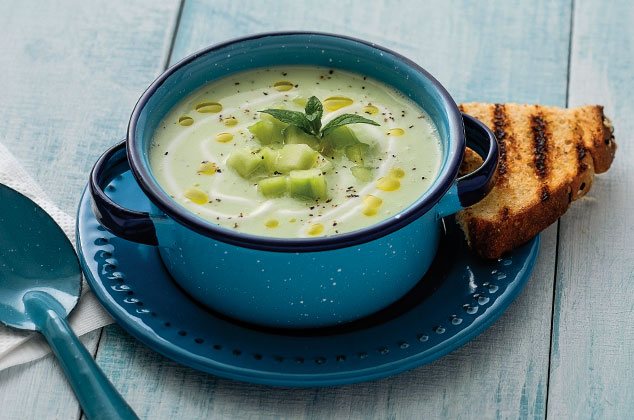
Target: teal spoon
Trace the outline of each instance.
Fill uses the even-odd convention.
[[[70,242],[62,230],[46,212],[25,196],[5,186],[0,184],[0,321],[13,328],[38,331],[45,337],[59,361],[88,419],[139,419],[112,385],[68,325],[66,318],[78,301],[81,285],[80,266],[75,252]]]

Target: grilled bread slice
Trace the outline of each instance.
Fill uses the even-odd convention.
[[[554,222],[567,210],[571,202],[585,195],[592,185],[594,174],[604,172],[610,167],[616,149],[611,122],[603,115],[603,106],[586,106],[570,109],[536,105],[469,103],[458,106],[462,111],[479,119],[495,133],[500,147],[500,155],[496,185],[482,201],[456,214],[456,220],[464,232],[470,247],[484,258],[498,258],[505,252],[525,243]],[[475,153],[468,149],[461,170],[466,173],[480,166],[481,158]]]

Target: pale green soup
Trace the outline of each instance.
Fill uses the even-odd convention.
[[[150,149],[149,159],[153,174],[167,194],[192,213],[226,228],[257,235],[292,238],[328,236],[360,229],[384,220],[408,207],[430,187],[440,168],[442,152],[437,130],[427,114],[412,101],[399,92],[378,81],[356,74],[329,68],[299,67],[276,67],[243,72],[212,82],[189,95],[170,110],[156,130]],[[357,114],[373,120],[381,125],[356,124],[347,126],[359,142],[367,144],[362,162],[352,156],[348,149],[326,150],[318,142],[311,147],[320,153],[314,165],[319,167],[326,184],[327,195],[316,200],[293,197],[284,193],[277,197],[264,196],[260,180],[273,176],[288,177],[286,173],[267,173],[262,168],[245,178],[227,161],[231,155],[247,150],[260,158],[264,142],[248,128],[269,116],[257,111],[269,108],[303,111],[306,99],[312,96],[319,98],[324,106],[323,124],[343,113]],[[284,140],[265,145],[267,149],[278,150],[284,146]]]

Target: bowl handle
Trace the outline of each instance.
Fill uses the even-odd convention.
[[[494,133],[485,125],[475,118],[463,113],[466,143],[474,151],[484,158],[483,164],[475,171],[458,178],[454,184],[438,204],[438,218],[453,214],[482,200],[492,189],[496,181],[499,156],[499,147]]]
[[[121,238],[135,242],[154,246],[158,245],[154,223],[149,213],[127,209],[116,203],[107,196],[102,187],[112,175],[118,165],[125,164],[127,169],[126,145],[125,140],[107,150],[96,162],[90,174],[89,185],[89,190],[91,197],[91,206],[96,218],[101,225],[112,233]],[[120,170],[118,174],[125,172]]]

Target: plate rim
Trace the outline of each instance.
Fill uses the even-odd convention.
[[[102,306],[125,331],[149,348],[167,358],[190,368],[221,377],[255,384],[284,387],[313,387],[336,386],[370,381],[398,374],[429,363],[456,350],[475,338],[491,326],[508,308],[517,298],[523,289],[534,268],[540,248],[540,238],[539,234],[529,242],[530,246],[524,265],[517,275],[519,279],[511,289],[498,296],[493,304],[485,310],[491,314],[485,317],[479,317],[478,322],[467,328],[459,331],[432,348],[395,360],[374,366],[337,372],[313,373],[294,373],[252,369],[220,362],[211,357],[204,357],[183,348],[159,335],[153,329],[139,328],[139,323],[108,293],[104,284],[88,266],[82,244],[83,217],[82,212],[87,206],[91,217],[95,217],[89,203],[88,192],[84,189],[78,205],[76,221],[76,238],[77,250],[82,270],[91,290]]]

